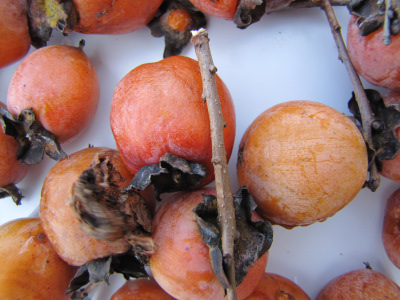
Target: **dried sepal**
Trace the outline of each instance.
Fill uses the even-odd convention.
[[[260,20],[262,16],[266,13],[266,6],[267,0],[239,0],[236,12],[234,18],[234,22],[238,28],[243,29]]]
[[[124,180],[121,175],[115,168],[112,163],[112,150],[99,153],[94,157],[90,167],[82,172],[79,178],[74,184],[72,189],[71,204],[79,219],[82,230],[96,238],[112,243],[124,239],[130,243],[134,252],[145,264],[147,261],[147,257],[154,252],[154,244],[151,237],[152,233],[152,218],[146,200],[138,193],[133,190],[125,190],[117,184]]]
[[[198,163],[191,162],[178,157],[169,153],[167,153],[161,157],[158,164],[146,166],[139,170],[125,190],[130,190],[134,189],[139,190],[145,190],[148,186],[153,185],[156,199],[160,200],[160,195],[163,193],[173,192],[185,190],[196,186],[206,177],[208,173],[205,167]]]
[[[194,7],[189,1],[175,0],[166,0],[160,7],[158,13],[148,25],[151,31],[151,34],[155,37],[160,37],[164,36],[165,42],[165,46],[163,56],[165,58],[167,57],[181,54],[184,47],[190,42],[191,36],[191,31],[206,27],[207,23],[205,15]],[[172,20],[175,18],[181,18],[175,22]],[[175,28],[173,24],[177,25]]]
[[[31,37],[31,44],[36,48],[40,48],[46,46],[51,37],[53,29],[58,29],[65,35],[69,34],[73,29],[78,19],[78,14],[74,5],[73,0],[29,0],[29,10],[28,17],[29,29]]]
[[[22,198],[24,197],[21,191],[17,188],[15,184],[11,184],[3,187],[0,187],[0,198],[2,198],[11,197],[14,202],[16,205],[20,205],[21,203]]]
[[[62,149],[55,135],[43,128],[43,127],[36,119],[36,115],[32,109],[25,109],[15,118],[5,107],[0,107],[0,122],[4,133],[13,137],[18,143],[17,159],[23,163],[29,165],[39,164],[43,160],[44,154],[55,160],[59,160],[63,158],[67,158],[68,156]]]
[[[235,211],[236,227],[236,233],[234,245],[234,254],[236,286],[240,284],[248,272],[248,268],[252,265],[264,254],[268,251],[272,244],[273,236],[272,225],[267,221],[262,220],[254,221],[252,218],[253,213],[256,208],[256,204],[246,188],[242,187],[233,197]],[[194,210],[198,227],[203,240],[208,245],[210,252],[210,258],[213,269],[225,290],[229,285],[224,266],[230,258],[222,257],[221,231],[218,219],[217,200],[215,196],[211,195],[203,195],[203,203],[198,204]]]

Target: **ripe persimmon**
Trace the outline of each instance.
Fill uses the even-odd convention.
[[[160,300],[173,300],[175,299],[164,291],[157,283],[154,279],[150,278],[139,278],[141,279],[128,280],[113,294],[110,300],[151,300],[155,299]]]
[[[367,81],[373,85],[383,87],[392,90],[400,91],[400,58],[398,54],[400,49],[400,35],[391,35],[392,42],[386,46],[383,41],[383,29],[381,28],[365,36],[360,36],[360,30],[357,24],[357,16],[351,16],[348,26],[347,37],[347,45],[348,53],[353,64],[358,73]]]
[[[52,246],[43,229],[38,218],[25,218],[7,222],[0,227],[0,259],[2,263],[0,281],[0,299],[69,299],[71,295],[64,295],[70,281],[76,273],[77,268],[69,265],[60,258]]]
[[[163,0],[147,0],[143,1],[135,0],[123,0],[117,1],[109,0],[95,1],[73,0],[74,4],[79,16],[77,24],[75,24],[74,31],[87,34],[119,34],[131,32],[138,30],[147,25],[155,15]]]
[[[345,206],[358,194],[366,180],[368,164],[367,152],[364,140],[358,128],[348,117],[336,110],[324,104],[310,101],[287,101],[274,106],[261,113],[252,123],[245,132],[240,143],[237,164],[237,174],[240,185],[246,186],[257,204],[257,208],[262,217],[274,224],[278,224],[289,228],[296,226],[305,226],[318,221],[323,221],[334,214]]]
[[[29,34],[28,17],[28,0],[2,0],[0,3],[0,68],[1,68],[19,60],[27,54],[31,45],[31,39]]]
[[[54,134],[60,143],[65,143],[78,135],[92,119],[97,109],[100,91],[98,79],[95,68],[81,47],[76,47],[64,45],[56,45],[41,48],[33,52],[24,58],[13,74],[10,83],[7,96],[7,108],[14,116],[19,115],[23,109],[33,109],[37,119],[45,129]]]
[[[71,200],[74,184],[78,179],[82,172],[90,167],[91,163],[96,155],[100,156],[103,155],[111,162],[116,170],[120,173],[122,177],[118,184],[122,187],[128,185],[133,176],[125,166],[122,161],[120,155],[117,150],[100,147],[90,147],[71,154],[69,158],[58,161],[49,171],[44,181],[41,193],[41,199],[39,209],[41,222],[45,231],[58,254],[67,262],[72,265],[80,266],[93,260],[115,254],[126,252],[130,247],[129,243],[125,240],[119,240],[112,243],[97,239],[91,235],[82,230],[79,219],[72,207]]]
[[[117,146],[127,167],[136,174],[142,167],[159,163],[160,159],[164,154],[169,153],[188,161],[202,164],[208,170],[208,174],[199,184],[203,186],[214,180],[214,170],[211,160],[212,154],[209,119],[207,105],[202,97],[203,90],[201,76],[198,62],[190,58],[182,56],[172,56],[158,62],[142,64],[131,71],[118,83],[113,95],[111,107],[111,127]],[[233,146],[236,127],[234,105],[228,89],[220,78],[216,76],[217,86],[223,115],[226,125],[224,132],[226,156],[229,161]]]
[[[197,205],[203,201],[202,194],[216,195],[215,189],[209,188],[204,188],[196,191],[175,193],[163,201],[155,213],[153,238],[155,245],[155,252],[150,258],[150,268],[152,276],[165,291],[177,299],[224,299],[224,291],[213,270],[210,261],[209,248],[203,240],[197,227],[196,216],[193,210]],[[261,280],[266,268],[268,257],[267,251],[251,266],[243,280],[237,287],[237,299],[243,299],[251,294]]]
[[[189,0],[194,6],[207,15],[219,18],[223,18],[229,20],[233,20],[235,14],[237,9],[238,0],[222,0],[218,1],[200,0]]]

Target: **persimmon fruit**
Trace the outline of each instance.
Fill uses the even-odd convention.
[[[287,278],[278,274],[266,272],[263,277],[259,284],[250,296],[245,299],[248,300],[279,300],[288,299],[299,300],[310,300],[310,298],[304,290],[298,285],[294,282]]]
[[[64,295],[70,281],[76,273],[77,268],[69,265],[60,258],[52,246],[41,225],[39,218],[25,218],[10,221],[0,226],[0,258],[2,262],[0,281],[0,298],[5,300],[20,299],[69,299],[71,295]]]
[[[378,299],[391,299],[395,300],[400,298],[400,287],[393,281],[382,273],[371,269],[366,268],[351,271],[341,275],[333,279],[324,286],[316,297],[316,300],[340,299],[349,300]]]
[[[296,101],[284,102],[274,106],[261,113],[251,124],[244,134],[240,143],[237,164],[237,174],[240,185],[246,186],[257,204],[257,208],[262,217],[273,223],[289,228],[296,226],[306,226],[318,221],[323,221],[337,212],[349,203],[356,196],[363,186],[367,176],[368,161],[365,143],[360,132],[354,123],[342,113],[324,104],[311,101]]]
[[[158,9],[163,1],[161,0],[147,0],[143,1],[139,0],[121,0],[117,1],[109,0],[96,1],[74,0],[73,1],[79,16],[78,22],[75,24],[74,31],[87,34],[120,34],[132,32],[140,29],[146,26],[156,14]]]
[[[135,174],[143,167],[159,163],[160,158],[165,154],[169,153],[189,161],[202,164],[208,171],[208,175],[201,181],[199,186],[204,186],[214,180],[214,169],[211,161],[212,155],[209,118],[207,106],[202,97],[203,92],[201,75],[198,62],[190,58],[182,56],[172,56],[157,62],[143,64],[133,69],[120,81],[115,89],[112,100],[110,118],[112,132],[117,146],[127,167]],[[220,78],[216,76],[218,93],[220,98],[223,117],[226,123],[224,130],[225,148],[228,161],[233,147],[236,127],[234,105],[228,89]]]
[[[7,108],[15,116],[19,115],[22,110],[32,108],[38,120],[44,128],[54,134],[60,143],[65,143],[78,135],[89,123],[93,118],[98,106],[100,91],[99,82],[95,68],[81,47],[62,45],[42,47],[24,58],[13,74],[9,85],[7,97]]]
[[[171,300],[175,299],[164,291],[157,283],[154,279],[150,278],[138,278],[140,279],[128,280],[111,296],[110,300],[151,300],[155,299],[160,300]]]
[[[153,238],[155,245],[155,252],[150,258],[150,268],[152,276],[165,291],[177,299],[224,299],[224,291],[212,268],[209,256],[209,248],[202,239],[195,221],[195,214],[193,210],[198,203],[202,202],[202,194],[208,194],[215,195],[215,188],[204,188],[199,190],[188,192],[179,192],[162,201],[160,206],[155,213]],[[261,280],[266,268],[268,257],[268,251],[252,265],[243,280],[237,287],[237,299],[243,299],[251,294]]]
[[[233,20],[235,14],[237,9],[238,0],[222,0],[218,1],[200,0],[190,0],[191,3],[198,9],[207,15],[215,17],[229,20]]]
[[[31,45],[31,39],[29,34],[28,17],[28,1],[24,0],[2,0],[0,3],[0,68],[4,67],[19,60],[27,54]]]
[[[398,54],[400,49],[400,35],[391,35],[392,42],[388,45],[385,45],[383,41],[383,29],[381,28],[365,36],[361,36],[359,28],[357,24],[357,17],[351,16],[348,26],[347,35],[347,48],[349,56],[356,70],[365,80],[374,85],[392,90],[400,91],[400,58]]]

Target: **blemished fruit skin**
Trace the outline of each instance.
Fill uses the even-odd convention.
[[[176,193],[167,199],[163,200],[154,217],[154,228],[153,237],[156,249],[154,254],[150,258],[150,268],[152,276],[165,291],[177,299],[225,299],[223,289],[212,269],[209,254],[209,248],[202,239],[197,226],[193,210],[197,204],[203,202],[201,194],[210,194],[215,195],[215,188],[205,188],[196,191]],[[250,268],[245,278],[237,287],[237,299],[244,299],[251,294],[261,280],[267,264],[268,256],[268,251],[258,259]]]
[[[7,97],[7,108],[13,115],[18,116],[23,109],[32,108],[38,120],[44,128],[55,135],[60,143],[65,143],[78,135],[92,120],[97,109],[100,95],[100,89],[96,71],[90,60],[81,48],[64,45],[56,45],[41,48],[31,53],[23,59],[13,74],[9,85]]]
[[[18,143],[12,136],[6,135],[0,128],[0,187],[4,187],[8,185],[18,183],[26,176],[29,166],[25,164],[21,164],[19,160],[17,160]],[[4,107],[6,105],[0,102],[0,107]]]
[[[175,299],[164,291],[157,283],[154,279],[141,278],[141,279],[128,280],[124,283],[122,287],[117,290],[112,296],[110,300],[173,300]]]
[[[194,6],[205,14],[211,16],[225,19],[229,20],[233,20],[235,13],[236,13],[238,1],[236,0],[221,0],[217,1],[201,0],[189,0]]]
[[[310,298],[304,290],[299,286],[295,283],[289,279],[278,274],[272,273],[265,273],[261,281],[257,287],[250,296],[245,299],[248,300],[306,300],[310,300]]]
[[[322,288],[317,297],[316,300],[329,300],[333,299],[354,300],[377,299],[393,300],[400,299],[400,287],[393,281],[380,272],[369,269],[361,269],[357,270],[354,270],[339,276],[330,281],[327,285]]]
[[[82,0],[73,0],[74,4],[77,10],[79,17],[78,21],[74,28],[74,31],[87,34],[120,34],[132,32],[140,29],[146,26],[156,14],[158,9],[162,2],[162,0],[120,0],[118,1],[110,0],[90,1]]]
[[[72,265],[79,266],[83,265],[93,260],[115,254],[126,252],[130,247],[127,241],[119,241],[112,244],[95,238],[81,230],[79,220],[70,204],[70,200],[72,187],[83,171],[89,167],[95,155],[104,151],[112,151],[113,153],[111,160],[114,166],[121,174],[125,181],[121,182],[121,186],[127,186],[133,176],[126,168],[121,159],[117,150],[113,150],[101,147],[91,147],[76,152],[70,155],[68,159],[64,159],[56,163],[47,174],[42,187],[39,209],[41,222],[46,233],[58,254],[67,262]]]
[[[240,185],[247,186],[257,205],[257,210],[263,218],[274,224],[289,228],[296,226],[306,226],[318,221],[323,221],[334,214],[345,206],[356,196],[363,186],[367,176],[368,161],[366,147],[362,136],[355,124],[342,113],[324,104],[312,101],[305,101],[298,100],[283,102],[268,109],[262,113],[253,121],[244,134],[240,143],[237,164],[237,174]]]
[[[112,132],[117,146],[127,167],[136,174],[142,167],[159,163],[160,158],[165,154],[169,153],[186,160],[202,164],[208,170],[208,174],[201,182],[198,187],[206,185],[214,180],[214,170],[212,162],[212,152],[210,132],[210,124],[207,106],[202,97],[203,91],[200,69],[197,61],[183,56],[173,56],[154,63],[146,63],[135,68],[126,75],[118,84],[114,92],[111,105],[110,119]],[[232,152],[235,136],[236,126],[234,106],[231,96],[227,88],[220,78],[216,76],[217,87],[223,115],[226,125],[224,129],[224,137],[226,156],[228,161]]]
[[[2,0],[0,3],[0,69],[17,61],[26,55],[30,49],[31,41],[28,24],[28,0]]]
[[[386,253],[390,260],[396,267],[400,269],[400,226],[399,222],[400,218],[400,189],[395,190],[387,200],[384,214],[384,218],[382,230],[382,239],[383,243]]]
[[[70,281],[76,273],[77,268],[69,265],[60,258],[53,248],[42,228],[38,218],[27,218],[10,221],[0,226],[0,258],[2,262],[0,280],[0,299],[4,300],[27,299],[69,299],[71,295],[64,295]]]
[[[383,30],[381,28],[366,36],[361,36],[356,22],[357,18],[353,16],[349,20],[347,35],[347,48],[349,56],[356,70],[365,80],[374,85],[392,90],[400,91],[400,57],[398,54],[400,50],[400,35],[391,36],[392,40],[388,46],[383,43]]]

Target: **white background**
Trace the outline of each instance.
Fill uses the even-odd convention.
[[[235,167],[238,145],[245,129],[262,112],[273,105],[285,101],[299,99],[323,102],[348,115],[347,104],[353,89],[344,65],[338,60],[338,53],[325,14],[318,8],[306,9],[291,9],[266,15],[257,23],[244,30],[237,29],[232,22],[209,17],[208,29],[213,57],[219,75],[228,87],[235,103],[237,118],[237,132],[235,146],[229,166],[233,193],[238,189]],[[351,270],[364,267],[363,262],[369,262],[373,269],[380,271],[400,284],[400,271],[389,262],[382,244],[381,235],[384,207],[387,199],[400,185],[383,178],[380,188],[375,193],[364,189],[347,207],[325,222],[290,230],[274,226],[274,236],[267,271],[283,275],[297,283],[313,298],[328,281],[341,274]],[[49,44],[63,44],[76,45],[82,37],[86,40],[85,52],[95,65],[101,85],[101,96],[100,105],[94,120],[77,139],[62,147],[70,154],[91,144],[116,148],[109,124],[109,112],[113,90],[120,79],[133,68],[141,64],[162,59],[164,39],[151,37],[148,27],[133,33],[113,36],[72,34],[66,39],[56,32]],[[16,207],[10,198],[0,200],[0,223],[30,215],[39,205],[41,186],[48,170],[55,163],[46,157],[41,165],[31,167],[25,179],[18,185],[25,196],[21,206]],[[7,88],[13,72],[19,62],[0,70],[0,101],[6,102]],[[107,299],[124,281],[116,274],[111,280],[111,287],[102,286],[94,294],[94,299]],[[346,7],[336,7],[336,11],[339,22],[342,26],[342,36],[346,36],[349,14]],[[193,48],[189,44],[182,54],[196,59]]]

